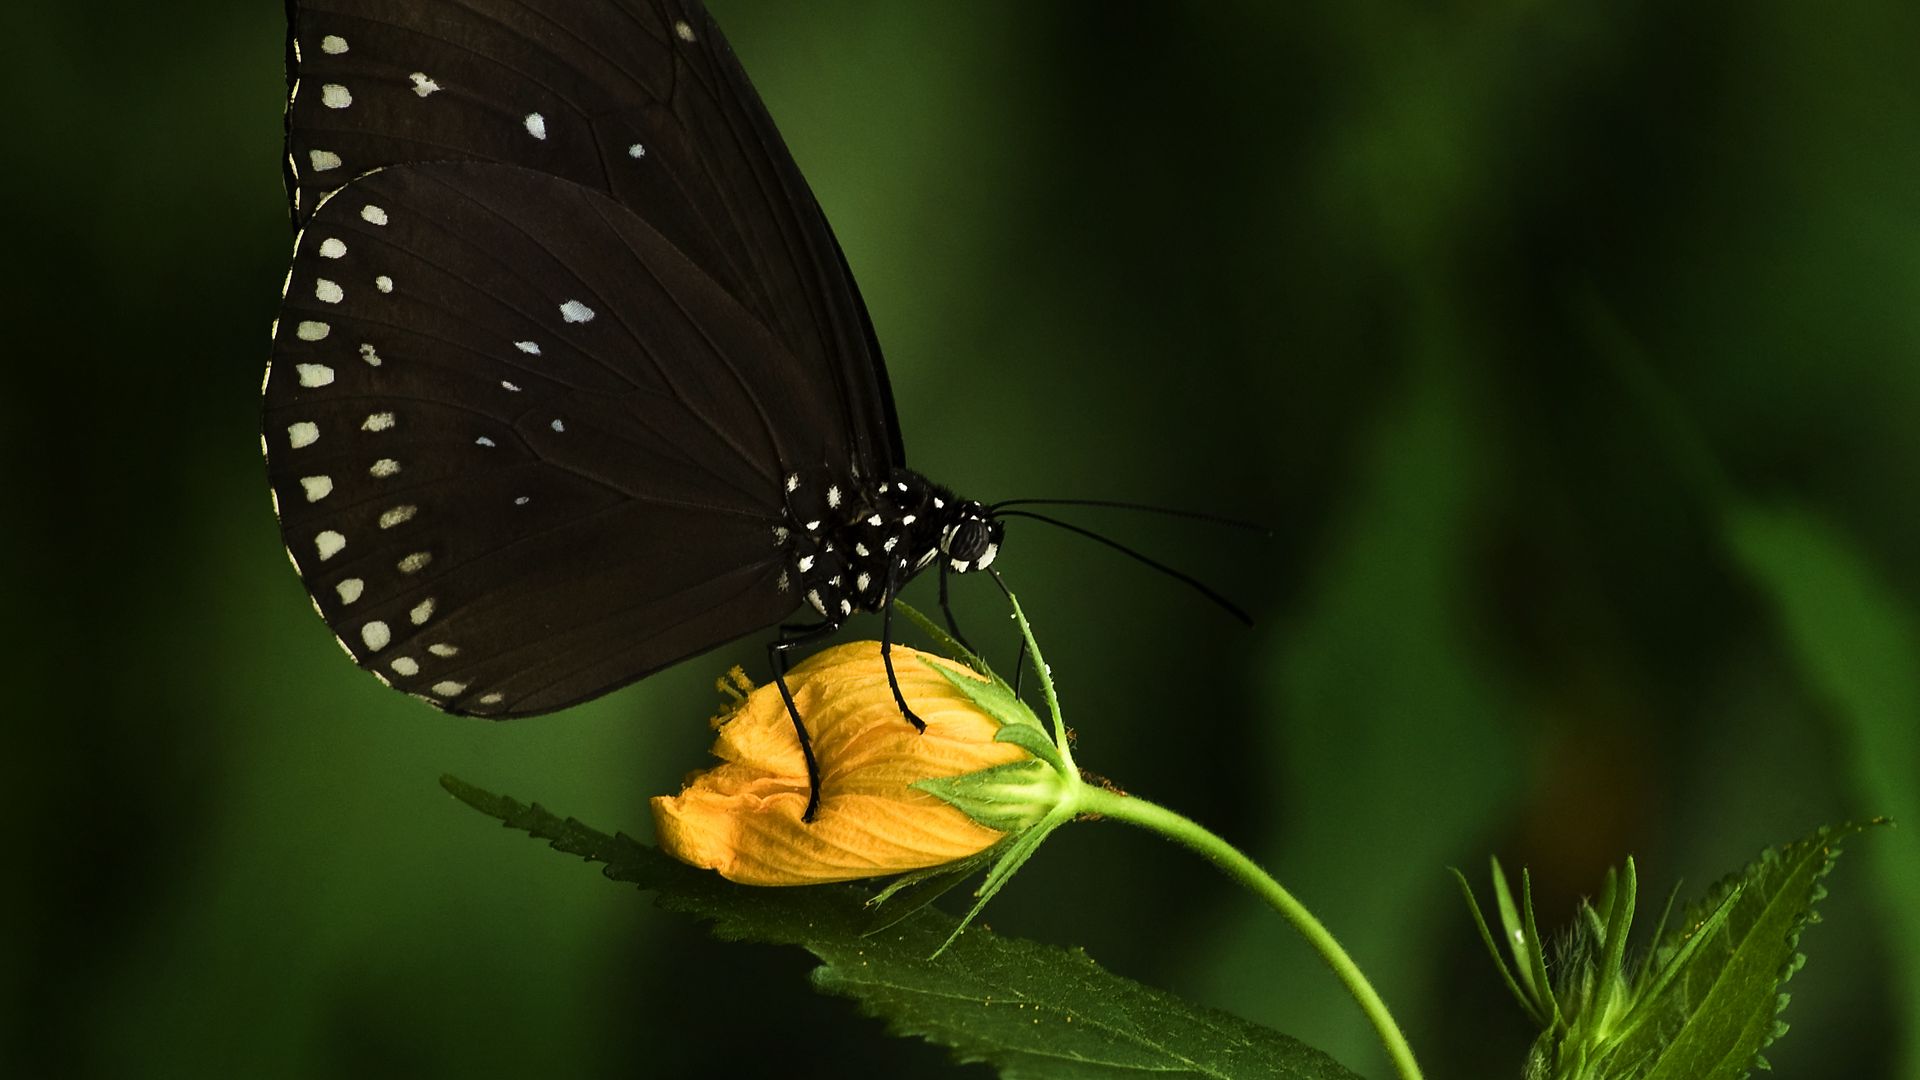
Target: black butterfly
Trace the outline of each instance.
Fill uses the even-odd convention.
[[[885,371],[864,306],[825,218],[714,21],[695,0],[415,0],[317,0],[290,4],[286,174],[298,236],[264,388],[264,453],[287,548],[320,613],[351,656],[380,679],[453,713],[509,718],[565,708],[810,608],[828,631],[855,612],[883,611],[907,580],[939,560],[943,574],[988,568],[1002,536],[994,513],[908,471]]]

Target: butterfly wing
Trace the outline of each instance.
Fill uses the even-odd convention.
[[[567,706],[778,620],[796,605],[781,581],[782,462],[845,456],[844,430],[793,419],[826,414],[831,390],[813,381],[762,325],[645,222],[605,197],[569,181],[512,166],[455,163],[387,168],[356,181],[318,206],[297,247],[265,389],[265,452],[288,549],[320,612],[355,659],[393,684],[457,712],[518,716]]]
[[[815,376],[835,388],[837,407],[861,463],[881,471],[905,461],[886,375],[864,306],[826,220],[753,88],[712,18],[697,0],[300,0],[290,5],[287,171],[296,224],[306,222],[324,195],[368,170],[411,162],[467,160],[514,164],[565,178],[605,194],[640,216],[751,313]]]

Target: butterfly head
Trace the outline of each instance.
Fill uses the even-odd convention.
[[[940,538],[940,548],[952,571],[962,574],[988,568],[996,557],[1003,538],[1004,525],[985,505],[968,499],[956,504],[951,518],[943,529]]]

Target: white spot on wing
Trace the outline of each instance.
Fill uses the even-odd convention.
[[[695,36],[692,28],[685,20],[677,20],[674,25],[674,30],[676,34],[682,41],[690,43],[695,41]]]
[[[566,430],[562,419],[557,418],[551,422],[551,429],[556,433],[562,433]]]
[[[418,662],[409,657],[395,657],[390,663],[390,667],[399,675],[411,677],[418,674],[419,668]]]
[[[362,343],[359,348],[359,353],[361,357],[369,366],[378,367],[382,365],[382,359],[378,355],[373,345],[369,343]]]
[[[503,380],[500,385],[505,389],[511,392],[518,392],[522,389],[511,381]]]
[[[311,342],[317,342],[325,339],[330,333],[330,325],[324,322],[309,320],[299,323],[296,329],[296,335],[301,340]]]
[[[446,643],[435,643],[428,646],[428,651],[434,655],[443,658],[451,658],[458,654],[457,646]]]
[[[396,460],[389,458],[378,459],[370,468],[368,473],[376,478],[388,478],[400,472],[400,465]]]
[[[431,560],[431,552],[415,552],[404,557],[398,562],[397,567],[402,573],[413,574],[428,565]]]
[[[498,692],[491,692],[482,696],[478,700],[479,703],[485,705],[493,705],[501,703],[504,699],[504,695]]]
[[[375,620],[365,624],[362,629],[362,640],[370,650],[377,651],[389,644],[391,640],[391,632],[384,622]]]
[[[301,387],[310,388],[324,387],[334,382],[335,374],[332,368],[322,364],[297,364],[296,369]]]
[[[533,341],[528,340],[515,342],[515,347],[520,351],[527,354],[536,356],[541,355],[541,350],[539,345]]]
[[[378,291],[384,294],[388,294],[392,293],[394,286],[392,278],[386,275],[380,275],[375,278],[375,286]]]
[[[339,304],[344,297],[343,289],[336,283],[327,279],[317,279],[315,287],[315,297],[321,301],[330,304]]]
[[[316,502],[324,498],[333,491],[333,482],[328,475],[318,475],[300,478],[300,482],[304,490],[306,499],[310,503]]]
[[[528,133],[537,140],[545,140],[547,136],[546,123],[542,114],[535,112],[527,115],[524,119],[524,125]]]
[[[466,689],[467,683],[450,680],[435,683],[431,690],[436,694],[446,697],[453,697],[462,693]]]
[[[423,99],[442,89],[432,78],[421,72],[414,72],[409,77],[413,85],[413,92]]]
[[[289,443],[291,448],[298,449],[312,445],[319,438],[319,429],[315,423],[302,421],[291,424],[288,429]]]
[[[321,45],[322,51],[329,55],[341,55],[347,53],[349,48],[347,41],[338,35],[328,35],[323,38]]]
[[[370,414],[362,424],[362,430],[368,432],[380,432],[392,429],[396,424],[395,415],[391,412],[381,412]]]
[[[340,581],[336,586],[336,590],[343,604],[352,604],[360,598],[364,590],[364,583],[362,579],[356,578],[351,578]]]
[[[384,530],[392,528],[410,521],[417,513],[419,507],[409,504],[394,507],[382,513],[378,522],[380,528]]]
[[[428,598],[412,608],[409,614],[411,622],[415,625],[424,625],[431,617],[434,611],[435,605],[434,599]]]
[[[339,553],[346,546],[346,538],[340,533],[333,530],[324,530],[315,537],[315,546],[320,559],[326,561]]]
[[[628,153],[630,157],[637,160],[643,158],[647,152],[645,146],[640,143],[634,143],[628,147]]]
[[[326,150],[314,149],[309,152],[311,166],[315,172],[329,171],[340,168],[343,162],[338,154]]]
[[[530,497],[525,495],[514,498],[514,506],[526,506],[530,501]]]
[[[559,307],[565,321],[569,323],[587,323],[596,317],[596,313],[584,304],[576,300],[569,299]]]
[[[831,485],[828,490],[827,497],[827,501],[829,508],[838,508],[842,498],[840,490],[836,485]]]
[[[494,448],[497,444],[490,438],[485,436],[481,436],[475,439],[476,445],[487,448]]]
[[[321,257],[329,259],[340,259],[347,253],[347,248],[343,241],[337,238],[327,238],[321,244],[319,250]]]
[[[362,208],[361,215],[362,219],[377,226],[384,226],[388,224],[389,219],[385,210],[378,206],[370,204]]]
[[[328,109],[344,109],[350,106],[353,100],[351,93],[342,84],[323,84],[321,96],[322,102]]]

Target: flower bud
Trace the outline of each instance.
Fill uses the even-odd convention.
[[[652,799],[660,849],[673,856],[739,883],[758,885],[810,884],[887,875],[941,865],[972,856],[998,843],[1006,834],[979,822],[917,783],[946,780],[1033,759],[1017,743],[995,740],[1002,724],[928,662],[966,679],[986,681],[957,663],[898,645],[893,646],[894,669],[902,695],[927,728],[918,732],[895,703],[878,642],[862,641],[831,647],[797,665],[785,679],[808,730],[820,772],[820,804],[812,822],[801,820],[809,799],[809,776],[793,724],[776,684],[761,685],[715,722],[719,732],[713,750],[722,763],[692,776],[679,796]]]

